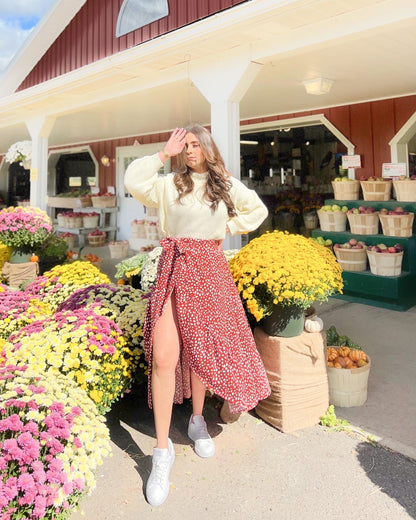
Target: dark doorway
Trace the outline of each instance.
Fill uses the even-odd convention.
[[[8,171],[8,188],[7,205],[14,206],[20,205],[22,201],[30,199],[30,171],[19,164],[19,162],[15,162],[10,164]]]
[[[65,193],[74,190],[89,190],[92,185],[95,185],[95,165],[89,153],[87,152],[80,152],[82,153],[68,154],[62,154],[59,159],[56,165],[56,194]]]

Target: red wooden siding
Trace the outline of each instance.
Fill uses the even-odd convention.
[[[286,114],[248,120],[241,123],[242,126],[252,124],[317,114],[324,114],[328,120],[344,134],[355,146],[355,153],[361,155],[362,163],[362,168],[356,170],[357,179],[365,179],[371,176],[381,176],[382,164],[391,160],[389,143],[392,138],[416,111],[416,95],[399,98],[361,103],[357,104],[310,111],[294,114]]]
[[[22,83],[18,90],[22,90],[38,84],[96,61],[142,43],[216,13],[242,3],[248,0],[169,0],[169,15],[144,27],[119,38],[115,38],[115,31],[122,0],[88,0]]]

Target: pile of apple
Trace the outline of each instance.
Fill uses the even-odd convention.
[[[360,241],[355,240],[357,239],[352,238],[347,242],[343,244],[338,244],[337,242],[334,246],[334,248],[339,249],[337,248],[344,249],[366,249],[367,247],[365,243],[366,242]],[[368,246],[369,249],[371,247],[369,246]]]
[[[336,204],[332,204],[334,205],[325,205],[320,208],[321,211],[330,212],[341,212],[341,211],[345,213],[348,211],[348,207],[346,206],[342,206],[342,207]]]
[[[106,232],[98,230],[99,229],[97,229],[93,231],[88,233],[88,236],[97,236],[106,235]]]
[[[311,238],[320,245],[325,246],[327,247],[332,246],[333,243],[331,239],[325,239],[321,236],[317,236],[316,238]]]
[[[393,210],[389,210],[385,208],[380,209],[379,212],[380,215],[397,215],[401,216],[404,215],[408,215],[410,212],[404,210],[402,207],[398,206]]]
[[[396,179],[394,180],[400,180],[398,181],[405,180],[416,180],[416,174],[414,174],[409,177],[405,176],[406,175],[401,175]]]
[[[354,208],[348,209],[347,213],[352,214],[369,214],[376,213],[376,211],[374,207],[370,206],[367,207],[363,206],[359,206],[358,208]]]
[[[351,182],[354,181],[354,180],[347,177],[337,177],[333,180],[336,182],[349,182],[347,181]]]
[[[399,253],[403,251],[403,246],[399,243],[398,243],[393,246],[389,246],[389,247],[382,243],[379,244],[367,247],[367,251],[372,251],[378,253]]]
[[[392,179],[391,178],[379,177],[374,177],[372,176],[368,178],[367,177],[366,181],[375,181],[380,182],[378,181],[384,182],[389,181],[387,182],[391,182]]]

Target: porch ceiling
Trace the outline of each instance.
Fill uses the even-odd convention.
[[[226,59],[231,55],[244,55],[264,65],[240,103],[241,119],[294,112],[416,93],[416,69],[413,65],[416,45],[416,3],[412,0],[328,0],[270,1],[254,1],[162,37],[43,84],[0,100],[0,153],[5,152],[10,144],[17,140],[29,137],[23,120],[45,113],[57,119],[49,139],[50,147],[168,130],[191,121],[210,122],[210,105],[189,79],[189,71],[195,62]],[[330,93],[322,96],[312,96],[305,93],[302,80],[322,76],[335,81]],[[262,10],[253,10],[258,3],[264,5]],[[213,76],[213,82],[222,80]]]

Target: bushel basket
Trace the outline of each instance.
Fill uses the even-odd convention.
[[[390,199],[391,190],[392,184],[392,180],[386,180],[382,181],[360,181],[363,193],[363,197],[365,201],[386,201]]]
[[[334,193],[334,198],[337,200],[359,200],[360,181],[356,180],[350,180],[348,181],[332,181],[332,185]]]
[[[379,216],[381,223],[384,235],[389,236],[404,237],[408,237],[412,236],[412,230],[414,218],[414,213],[411,213],[406,214],[402,215],[396,214],[397,215],[380,214]]]
[[[321,231],[346,231],[347,214],[341,211],[333,212],[329,211],[317,210]]]
[[[367,250],[367,254],[369,262],[371,273],[375,275],[382,276],[400,276],[402,267],[403,251],[396,253],[383,253],[372,251]]]
[[[378,234],[379,226],[379,216],[377,211],[373,213],[360,213],[362,214],[347,213],[347,216],[351,232],[355,234],[367,235],[371,235]]]
[[[116,203],[116,197],[117,196],[114,195],[110,196],[92,196],[91,198],[92,202],[92,206],[98,208],[106,208],[115,207]]]
[[[338,263],[340,264],[344,271],[349,271],[356,272],[365,271],[367,268],[367,254],[365,248],[359,249],[335,248],[332,250],[334,250]]]
[[[392,182],[395,190],[396,196],[397,201],[401,201],[416,202],[416,180],[397,180]]]
[[[105,245],[106,241],[106,234],[102,234],[104,235],[88,235],[88,241],[90,246],[95,247],[100,247]]]

